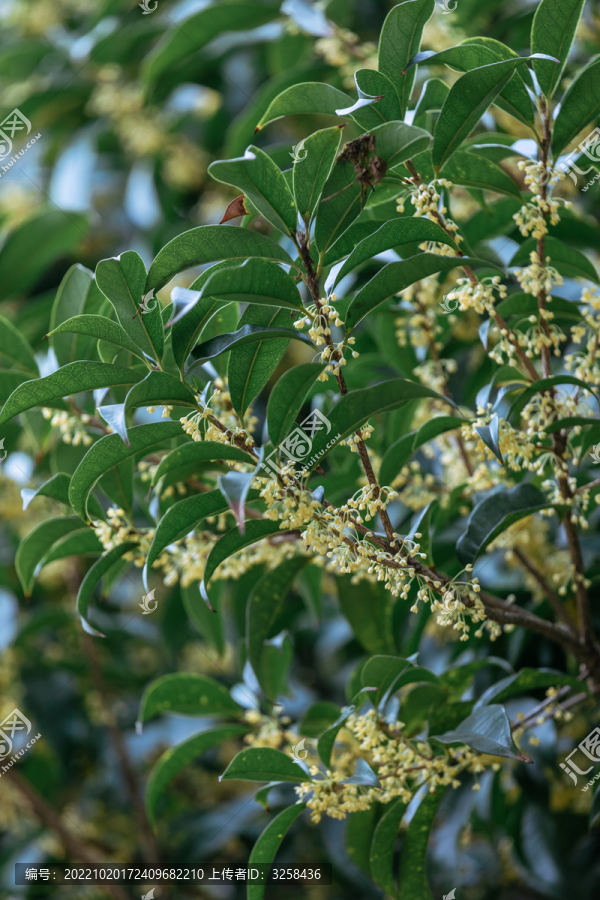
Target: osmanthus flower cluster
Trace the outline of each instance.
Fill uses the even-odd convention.
[[[44,523],[21,544],[16,569],[29,593],[39,564],[75,552],[100,554],[79,590],[78,611],[93,628],[96,586],[123,558],[143,570],[145,589],[159,572],[167,586],[180,582],[187,612],[207,642],[222,652],[225,635],[234,635],[244,689],[253,693],[250,717],[218,682],[199,681],[186,710],[235,718],[227,737],[245,744],[223,777],[295,784],[314,816],[340,817],[396,799],[405,804],[426,784],[430,791],[419,810],[429,828],[443,790],[502,756],[520,759],[503,702],[519,692],[568,687],[579,677],[591,697],[600,685],[600,651],[591,612],[592,556],[581,535],[596,529],[597,464],[599,364],[598,274],[590,258],[565,242],[567,215],[552,192],[561,190],[557,159],[595,115],[592,68],[576,74],[555,116],[556,48],[535,16],[532,57],[515,55],[498,41],[469,43],[415,58],[434,0],[414,0],[393,7],[383,27],[375,67],[357,69],[358,101],[323,82],[293,84],[271,100],[243,157],[213,162],[208,172],[232,194],[222,225],[202,225],[172,239],[147,267],[134,250],[98,263],[95,280],[106,314],[86,312],[65,320],[57,303],[51,339],[60,367],[50,375],[19,384],[3,406],[0,425],[38,406],[51,411],[45,445],[57,450],[62,433],[79,453],[69,473],[57,469],[39,491],[71,507],[74,516]],[[311,621],[337,604],[365,655],[353,661],[347,697],[389,691],[397,708],[391,718],[358,706],[349,717],[328,698],[310,709],[297,728],[271,722],[276,704],[291,689]],[[489,675],[493,704],[472,683],[491,641],[520,662],[526,641],[510,637],[517,628],[542,636],[564,671]],[[308,134],[286,173],[269,152],[269,124],[297,114],[337,115],[340,121]],[[522,164],[504,123],[490,132],[486,108],[512,109],[538,142],[540,159]],[[449,661],[461,647],[472,651],[467,676],[452,661],[441,674],[414,664],[414,654],[432,638],[446,641]],[[168,308],[147,304],[176,277],[190,269],[202,270],[188,289],[174,288]],[[289,757],[295,736],[318,742],[308,775]],[[424,84],[424,63],[452,68],[451,86]],[[156,710],[178,711],[182,696],[156,683]],[[496,236],[523,238],[508,266],[501,266]],[[86,336],[90,359],[71,359],[64,335]],[[459,200],[467,188],[480,209],[464,217]],[[341,126],[351,119],[362,134],[348,141]],[[497,575],[504,565],[512,569],[514,592]],[[61,293],[88,276],[68,272]],[[283,811],[285,830],[302,808]],[[497,553],[496,567],[479,562],[486,552]],[[337,32],[349,56],[353,41]],[[542,0],[544,16],[556,0]]]

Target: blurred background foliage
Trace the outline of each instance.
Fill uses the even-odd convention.
[[[391,3],[386,0],[335,0],[312,4],[303,0],[161,1],[150,15],[130,0],[3,0],[0,11],[0,114],[19,108],[42,137],[7,171],[0,170],[0,312],[17,323],[36,350],[44,375],[51,307],[62,276],[76,261],[92,270],[100,259],[135,248],[147,263],[170,238],[196,225],[218,223],[234,193],[206,176],[211,160],[240,155],[253,140],[282,166],[289,167],[291,148],[309,132],[305,117],[286,118],[255,137],[253,129],[272,98],[291,83],[322,80],[349,91],[356,68],[374,65],[377,36]],[[39,498],[23,513],[20,488],[31,489],[32,461],[46,452],[47,422],[33,412],[19,441],[16,423],[7,425],[2,436],[8,455],[0,474],[0,719],[17,706],[26,712],[43,738],[20,763],[21,772],[79,840],[94,842],[101,859],[132,863],[152,859],[156,849],[140,824],[132,797],[161,751],[199,728],[199,721],[175,717],[152,724],[139,737],[134,728],[140,694],[148,681],[173,670],[208,673],[232,685],[239,679],[236,645],[244,626],[239,617],[249,588],[246,577],[222,587],[222,601],[231,610],[232,632],[209,641],[197,633],[186,616],[179,586],[162,589],[159,610],[150,623],[137,614],[142,579],[129,575],[113,583],[109,599],[123,626],[104,642],[89,642],[72,610],[86,562],[77,557],[46,565],[30,599],[23,599],[12,563],[20,538],[56,509],[52,499]],[[432,878],[440,893],[460,883],[459,900],[553,897],[592,898],[600,889],[598,831],[587,834],[588,796],[571,787],[555,766],[555,726],[549,722],[538,731],[537,766],[485,774],[479,794],[458,789],[446,797],[431,852]],[[179,775],[163,800],[158,836],[160,861],[165,865],[217,860],[242,865],[268,818],[244,782],[219,783],[217,778],[235,751],[232,743],[210,752]],[[345,676],[365,649],[375,652],[378,637],[356,641],[326,580],[322,597],[315,594],[308,580],[290,610],[299,662],[292,674],[294,694],[285,704],[294,717],[316,699],[342,701]],[[347,856],[340,836],[345,823],[324,819],[318,828],[298,823],[282,847],[281,861],[295,865],[334,861],[334,886],[268,888],[267,897],[304,896],[313,900],[381,896],[361,871],[361,834],[357,833],[353,858]],[[439,50],[481,33],[524,53],[536,4],[527,0],[460,0],[451,16],[439,8],[425,30],[424,48]],[[13,862],[61,861],[62,845],[21,793],[5,778],[0,781],[0,897],[46,897],[44,887],[13,888]],[[392,633],[385,637],[397,651],[413,652],[421,638],[420,663],[438,671],[452,659],[473,660],[476,646],[459,644],[397,604]],[[515,666],[563,666],[547,641],[521,632],[500,638],[493,650]],[[572,61],[580,65],[600,50],[600,2],[587,2]],[[598,185],[576,201],[588,227],[582,245],[599,251]],[[187,891],[180,896],[242,897],[242,887]],[[99,887],[53,891],[54,898],[108,896]],[[521,137],[518,123],[494,109],[498,128]],[[500,564],[494,574],[499,589],[509,589],[515,574]],[[16,385],[5,362],[0,384],[2,403]],[[590,726],[576,716],[566,731],[583,736]],[[50,452],[67,456],[80,450],[61,444]],[[187,287],[197,273],[187,271],[177,282]],[[309,123],[315,129],[332,123],[324,116]],[[428,74],[420,67],[415,95]],[[265,418],[259,399],[254,414]]]

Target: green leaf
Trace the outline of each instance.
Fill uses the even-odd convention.
[[[184,608],[188,616],[204,639],[215,648],[219,656],[223,656],[225,649],[225,642],[222,616],[218,613],[211,612],[199,593],[199,582],[195,581],[185,587],[181,586],[181,595]]]
[[[138,726],[160,714],[167,712],[193,716],[239,716],[242,712],[241,707],[233,700],[225,687],[210,677],[191,673],[171,673],[160,677],[151,683],[145,690],[141,699],[138,717]]]
[[[284,116],[302,114],[314,114],[335,115],[338,108],[348,107],[353,101],[349,95],[325,83],[309,82],[293,85],[282,92],[272,101],[256,127],[255,132],[262,130],[266,125]]]
[[[391,687],[404,672],[411,667],[411,663],[407,660],[400,657],[385,655],[377,655],[368,659],[361,671],[360,679],[363,687],[375,687],[376,691],[370,694],[369,697],[375,707],[379,705]]]
[[[504,708],[499,705],[487,705],[475,711],[469,716],[455,729],[440,735],[432,735],[432,738],[445,744],[462,743],[482,753],[497,756],[522,760],[526,758],[520,752],[513,741],[508,717]]]
[[[357,70],[354,74],[355,84],[360,98],[371,98],[380,97],[378,101],[352,114],[355,121],[364,129],[368,131],[384,122],[400,121],[404,118],[399,99],[392,81],[383,73],[367,68]]]
[[[289,341],[284,339],[259,341],[250,345],[241,346],[231,351],[228,366],[228,385],[232,403],[241,420],[249,406],[268,382],[289,345]],[[276,309],[250,304],[246,309],[239,322],[240,327],[250,324],[279,328],[284,328],[290,324],[290,312],[286,309]]]
[[[233,460],[255,464],[255,459],[235,446],[209,441],[190,441],[172,451],[161,460],[152,479],[152,486],[156,485],[161,478],[176,469],[185,467],[196,462],[199,468],[208,461]]]
[[[285,809],[272,820],[258,838],[254,845],[247,866],[260,865],[267,865],[273,862],[277,852],[288,830],[304,811],[306,804],[299,802]],[[248,884],[247,895],[248,900],[263,900],[266,884]]]
[[[160,756],[150,773],[146,788],[145,800],[148,817],[152,825],[156,827],[156,817],[158,801],[161,795],[167,786],[179,772],[207,750],[224,742],[233,740],[240,737],[249,730],[247,725],[230,724],[203,731],[170,748]]]
[[[182,499],[169,508],[158,524],[148,554],[144,571],[148,572],[152,567],[154,562],[166,547],[190,533],[205,517],[221,514],[229,509],[227,502],[220,490],[216,489],[204,493]],[[252,499],[257,496],[259,492],[254,492]]]
[[[220,778],[221,781],[230,780],[243,780],[265,782],[274,781],[296,783],[310,781],[310,775],[288,755],[278,750],[267,747],[252,747],[243,750],[236,755]]]
[[[202,596],[207,600],[206,588],[214,572],[223,561],[241,549],[264,538],[280,532],[279,522],[265,519],[247,521],[244,534],[236,527],[225,533],[213,547],[207,559],[201,589]]]
[[[277,697],[263,671],[263,661],[264,641],[274,636],[273,628],[283,610],[286,599],[296,576],[308,561],[308,557],[293,557],[282,562],[274,569],[266,572],[255,586],[248,600],[247,611],[246,641],[248,657],[258,681],[268,699],[274,701]]]
[[[265,25],[278,15],[277,9],[259,2],[244,2],[240,3],[215,4],[192,15],[183,21],[172,22],[174,27],[166,31],[157,45],[145,59],[142,68],[142,77],[145,81],[153,83],[170,70],[179,66],[191,56],[197,56],[198,52],[212,40],[227,31],[243,31]]]
[[[137,548],[137,544],[133,542],[125,542],[118,545],[95,561],[86,574],[79,588],[76,604],[77,611],[82,619],[88,626],[93,627],[88,619],[88,609],[95,587],[114,565],[118,561],[128,552]]]
[[[382,459],[379,476],[380,484],[385,485],[390,485],[410,459],[413,453],[421,446],[439,435],[458,428],[469,420],[451,416],[436,416],[428,421],[418,430],[402,437],[389,447]]]
[[[407,829],[402,846],[399,873],[399,896],[413,900],[434,900],[429,886],[426,871],[426,859],[428,842],[438,808],[446,789],[444,786],[437,786],[434,793],[427,793],[422,800]]]
[[[498,304],[496,308],[498,313],[505,319],[515,316],[522,318],[527,318],[532,315],[539,317],[539,309],[537,297],[522,292],[518,292],[509,296]],[[582,315],[576,303],[562,298],[548,296],[547,300],[549,307],[556,317],[562,317],[567,316],[571,318],[580,320]]]
[[[245,504],[249,494],[250,488],[260,466],[260,462],[254,472],[246,473],[232,471],[224,475],[218,475],[217,480],[219,490],[226,501],[229,508],[235,517],[236,523],[242,534],[245,532]]]
[[[435,132],[432,159],[436,171],[440,171],[445,163],[473,129],[485,111],[509,82],[518,66],[527,62],[526,58],[515,58],[486,65],[468,72],[458,79],[451,88],[442,108]]]
[[[400,122],[395,121],[382,124],[370,130],[375,139],[377,156],[386,160],[388,167],[392,168],[428,149],[431,141],[431,135],[422,129]],[[418,0],[410,0],[410,2],[418,2]]]
[[[66,213],[58,209],[54,209],[29,218],[9,235],[0,251],[0,301],[24,293],[38,281],[40,277],[55,260],[71,253],[87,235],[88,223],[85,217],[72,212]]]
[[[310,738],[316,738],[335,722],[339,717],[342,709],[336,704],[329,701],[318,701],[308,709],[299,725],[299,733]]]
[[[107,312],[110,305],[96,284],[93,273],[77,263],[69,269],[62,279],[53,302],[50,319],[50,344],[56,355],[59,365],[63,366],[71,362],[90,358],[94,352],[95,342],[84,331],[69,337],[65,333],[59,337],[51,335],[57,326],[69,319],[75,318],[85,313],[94,315]],[[138,347],[135,352],[139,353]]]
[[[337,274],[334,283],[334,287],[350,272],[363,263],[372,259],[375,255],[402,245],[414,242],[433,241],[445,244],[456,250],[460,249],[455,241],[447,235],[440,225],[425,218],[408,217],[387,221],[373,233],[358,243]]]
[[[132,341],[124,329],[116,322],[102,315],[86,315],[74,316],[63,322],[52,330],[48,335],[54,338],[54,346],[57,347],[56,336],[66,334],[74,334],[87,335],[113,344],[126,350],[146,362],[146,358],[138,345]]]
[[[99,288],[112,304],[121,325],[128,335],[139,348],[150,357],[160,361],[162,357],[164,346],[164,335],[160,307],[157,300],[151,301],[155,306],[148,305],[148,312],[143,312],[140,305],[143,299],[146,280],[146,269],[140,256],[134,251],[128,251],[117,257],[100,261],[96,268],[96,278]]]
[[[370,872],[373,879],[386,895],[397,898],[398,894],[395,883],[393,869],[394,849],[403,815],[406,810],[406,804],[398,798],[389,804],[376,826],[371,842],[370,853]]]
[[[104,548],[92,529],[85,527],[80,527],[79,529],[59,539],[55,543],[47,554],[43,558],[40,565],[42,567],[55,560],[62,559],[72,556],[81,556],[102,553]]]
[[[38,368],[34,355],[33,350],[26,339],[19,330],[4,316],[0,316],[0,354],[5,355],[31,373],[36,377],[40,374]]]
[[[0,425],[18,414],[36,406],[43,406],[67,396],[89,390],[117,385],[131,384],[140,380],[142,376],[133,369],[94,361],[83,361],[68,364],[47,377],[26,382],[17,387],[6,402],[0,415]]]
[[[393,599],[390,593],[384,590],[380,584],[368,582],[353,585],[351,576],[344,576],[337,579],[339,585],[338,596],[341,610],[353,629],[356,639],[368,653],[383,653],[393,651],[394,645],[392,625]]]
[[[344,708],[333,724],[319,737],[317,745],[317,751],[320,758],[328,770],[331,766],[331,757],[337,735],[347,719],[355,710],[355,706],[350,706]]]
[[[451,47],[439,52],[426,51],[417,55],[412,61],[412,64],[425,63],[429,66],[443,63],[456,70],[465,72],[500,61],[517,57],[516,53],[498,42],[487,38],[469,38],[455,47]],[[521,77],[510,81],[494,100],[495,104],[530,127],[534,125],[534,108]],[[443,106],[445,97],[441,97]]]
[[[430,132],[433,133],[433,114],[438,115],[449,91],[449,87],[445,82],[438,78],[430,78],[424,83],[420,98],[415,109],[413,124]]]
[[[23,383],[30,381],[30,374],[15,369],[9,370],[0,369],[0,401],[6,401],[15,390]],[[63,408],[62,401],[55,401],[49,406],[59,406]]]
[[[354,812],[349,814],[345,831],[345,842],[347,855],[350,859],[367,877],[371,878],[369,853],[371,840],[380,814],[380,804],[374,803],[367,809]]]
[[[444,177],[454,183],[482,190],[505,194],[521,202],[521,197],[517,186],[511,177],[507,174],[494,162],[474,152],[466,152],[462,150],[456,150],[444,166]],[[426,151],[413,160],[414,166],[425,181],[433,180],[434,174],[431,151]]]
[[[598,274],[594,266],[582,252],[565,244],[556,238],[548,235],[545,238],[545,254],[551,258],[550,265],[557,269],[560,274],[567,277],[578,277],[591,280],[596,284],[600,284]],[[530,253],[537,249],[537,240],[529,237],[520,247],[509,263],[509,267],[518,266],[528,266],[530,262]]]
[[[99,478],[113,467],[126,460],[133,459],[137,454],[151,450],[165,441],[182,435],[180,422],[166,421],[147,425],[136,426],[129,429],[130,447],[126,445],[118,434],[108,434],[96,442],[86,454],[72,476],[69,494],[71,504],[76,513],[83,519],[88,520],[87,500],[91,491]]]
[[[68,494],[71,476],[63,472],[59,472],[54,475],[39,488],[37,490],[27,489],[22,489],[21,493],[23,500],[23,510],[26,510],[36,496],[45,496],[58,501],[70,507],[70,503]],[[100,520],[105,516],[101,506],[95,498],[91,495],[90,500],[90,506],[93,510],[94,516]]]
[[[234,332],[221,334],[197,345],[191,354],[197,362],[189,364],[188,374],[208,360],[219,356],[224,353],[245,345],[272,339],[284,338],[288,340],[294,339],[302,342],[314,349],[314,346],[308,337],[294,329],[250,324],[246,324]]]
[[[288,253],[273,240],[263,235],[245,229],[227,225],[207,225],[192,229],[179,235],[163,247],[154,260],[148,273],[145,288],[145,294],[152,290],[157,291],[165,285],[177,274],[189,268],[222,260],[243,259],[254,256],[292,264],[292,260]],[[192,286],[197,285],[197,280]]]
[[[212,296],[223,301],[234,301],[302,311],[304,308],[299,291],[292,277],[277,263],[264,259],[251,258],[238,267],[220,268],[210,275],[202,291],[202,297]]]
[[[236,186],[247,196],[255,207],[268,221],[285,234],[296,234],[297,215],[293,197],[287,185],[284,175],[274,161],[263,151],[251,144],[246,150],[245,155],[232,160],[213,162],[209,168],[210,175],[217,181]]]
[[[99,407],[99,411],[105,419],[121,437],[125,443],[129,444],[126,422],[126,414],[129,410],[139,407],[146,407],[164,405],[191,407],[195,412],[198,408],[195,395],[190,388],[168,372],[150,371],[143,380],[134,385],[127,394],[123,404]]]
[[[500,703],[519,693],[528,692],[541,688],[558,687],[569,685],[577,691],[588,690],[586,684],[576,677],[567,675],[556,670],[546,669],[524,668],[503,678],[485,690],[477,700],[473,708],[474,712],[488,705],[492,699]]]
[[[330,429],[319,431],[313,440],[309,463],[302,463],[311,471],[318,465],[323,455],[328,452],[340,441],[366,422],[371,416],[397,408],[410,400],[432,397],[449,401],[422,385],[403,379],[392,379],[368,388],[352,391],[341,398],[327,417],[330,424]]]
[[[435,11],[435,0],[409,0],[393,7],[385,19],[380,36],[378,52],[378,69],[392,81],[396,88],[402,119],[406,113],[414,81],[415,73],[414,69],[404,74],[410,60],[419,50],[424,27]]]
[[[417,281],[439,272],[445,272],[463,265],[474,267],[481,266],[498,268],[485,260],[467,257],[445,257],[430,253],[421,253],[399,262],[388,263],[362,288],[356,293],[347,310],[345,322],[347,335],[369,313],[383,302]]]
[[[543,392],[555,386],[562,384],[570,384],[575,385],[595,395],[590,385],[582,380],[570,375],[565,374],[537,380],[523,391],[521,393],[510,408],[507,417],[509,419],[519,414],[528,402],[535,394]]]
[[[589,829],[596,827],[600,824],[600,786],[598,786],[594,793],[589,816]],[[586,790],[585,786],[582,790]]]
[[[597,120],[600,110],[600,56],[596,56],[582,69],[578,73],[565,93],[558,114],[554,123],[552,137],[552,150],[554,159],[557,160],[561,153],[580,133],[589,124]]]
[[[323,190],[322,198],[316,215],[315,238],[320,254],[324,255],[328,248],[352,223],[361,212],[361,187],[356,177],[356,173],[352,164],[347,160],[338,158],[328,179]]]
[[[34,583],[36,568],[58,540],[76,530],[81,529],[81,520],[77,517],[60,517],[49,519],[40,523],[20,541],[15,558],[15,567],[25,595],[29,596]]]
[[[274,446],[278,446],[281,442],[293,428],[296,418],[305,402],[307,394],[317,378],[325,368],[323,364],[311,363],[305,363],[294,367],[285,372],[273,388],[270,394],[267,407],[267,418],[269,437]]]
[[[544,0],[538,5],[533,22],[531,36],[531,47],[533,53],[547,54],[557,59],[553,62],[544,60],[534,60],[533,67],[542,91],[548,98],[552,96],[559,83],[566,64],[575,35],[585,0]]]
[[[379,229],[382,223],[376,220],[359,220],[348,228],[330,247],[324,256],[323,262],[324,266],[329,266],[341,259],[349,255],[361,241]]]
[[[334,127],[318,131],[311,135],[302,142],[302,153],[294,163],[293,174],[293,185],[294,195],[298,212],[306,224],[311,220],[319,201],[337,155],[342,134],[342,125]]]
[[[463,565],[472,564],[480,553],[500,534],[517,521],[543,509],[549,508],[553,505],[542,492],[529,483],[522,483],[509,490],[497,492],[478,503],[469,517],[466,530],[460,537],[456,546],[457,556]]]

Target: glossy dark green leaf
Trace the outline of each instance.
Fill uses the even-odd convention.
[[[72,254],[76,247],[85,239],[89,226],[85,216],[70,211],[68,215],[57,208],[28,217],[25,222],[14,229],[8,236],[0,251],[0,301],[24,293],[37,282],[46,269],[57,259]]]
[[[63,472],[58,472],[36,490],[30,489],[21,489],[21,493],[23,500],[23,510],[26,510],[35,497],[40,496],[45,496],[64,504],[70,506],[70,503],[68,494],[71,476]],[[102,508],[96,499],[90,495],[89,502],[90,510],[96,519],[101,519],[105,516]]]
[[[89,626],[88,611],[95,587],[116,563],[128,552],[136,549],[137,545],[133,542],[125,542],[118,545],[95,561],[86,574],[79,588],[76,604],[77,611],[84,622]]]
[[[235,756],[221,777],[221,780],[242,780],[268,782],[273,781],[297,783],[311,780],[307,772],[287,754],[269,747],[252,747],[243,750]]]
[[[390,897],[398,897],[397,888],[395,882],[393,865],[395,844],[398,836],[401,821],[407,806],[398,798],[388,804],[377,824],[371,841],[370,854],[370,868],[371,876],[378,886]]]
[[[315,238],[320,254],[323,255],[331,244],[349,227],[361,212],[361,189],[353,166],[348,160],[338,159],[335,164],[323,190],[322,198],[316,215]]]
[[[264,538],[280,532],[279,522],[265,519],[247,521],[244,535],[236,527],[225,533],[214,546],[208,557],[204,572],[204,577],[201,587],[201,592],[205,600],[207,600],[206,588],[212,576],[220,563],[241,549]]]
[[[306,803],[298,803],[282,811],[270,822],[254,844],[248,863],[249,868],[255,865],[267,865],[273,862],[284,837],[292,825],[299,817],[306,807]],[[266,884],[248,884],[247,895],[247,900],[263,900]]]
[[[401,674],[411,667],[411,663],[404,658],[388,655],[376,655],[369,658],[362,669],[360,677],[362,687],[377,688],[369,696],[374,706],[378,706],[389,690]]]
[[[318,701],[311,706],[305,713],[299,726],[299,733],[310,738],[316,738],[331,726],[339,717],[341,713],[341,708],[336,704],[329,701]]]
[[[117,258],[106,259],[99,262],[96,268],[96,278],[99,288],[112,304],[122,327],[138,347],[150,357],[160,361],[162,357],[164,345],[163,325],[158,300],[149,300],[144,312],[141,307],[146,279],[146,269],[140,256],[134,251],[127,251]]]
[[[407,217],[386,222],[376,231],[358,243],[336,275],[334,286],[338,284],[349,272],[378,254],[401,245],[414,242],[435,241],[449,246],[458,251],[458,245],[438,224],[426,218]]]
[[[293,175],[293,189],[298,213],[305,222],[309,222],[315,211],[337,155],[342,135],[342,125],[318,131],[302,141],[302,147],[294,164]]]
[[[433,896],[429,886],[426,871],[427,848],[435,817],[446,788],[442,786],[437,786],[434,793],[428,792],[422,800],[407,829],[402,846],[399,873],[399,897],[414,900],[433,900]]]
[[[381,97],[374,103],[365,107],[351,115],[361,127],[367,131],[385,122],[402,121],[403,115],[399,98],[393,83],[384,73],[367,68],[357,70],[354,74],[355,82],[359,97],[366,98]]]
[[[130,446],[126,445],[118,434],[105,435],[91,447],[73,474],[70,486],[69,496],[72,507],[81,518],[88,520],[87,498],[99,478],[115,466],[140,454],[153,449],[165,441],[181,435],[181,426],[179,422],[166,421],[152,424],[136,426],[128,430]]]
[[[222,33],[232,31],[243,31],[265,25],[278,15],[277,9],[259,2],[251,2],[247,0],[243,2],[212,5],[193,14],[181,22],[170,20],[172,27],[167,29],[162,38],[143,63],[142,74],[144,80],[153,83],[165,75],[171,69],[202,49],[207,44]]]
[[[262,257],[291,264],[292,260],[288,253],[273,240],[265,236],[246,229],[227,225],[207,225],[192,229],[177,236],[163,247],[154,260],[148,273],[144,292],[157,291],[166,284],[177,274],[189,268],[222,260],[243,259],[250,257]]]
[[[200,634],[217,652],[222,657],[226,648],[222,617],[219,611],[213,613],[202,598],[199,591],[199,582],[195,581],[185,587],[181,586],[181,597],[184,608],[188,616]]]
[[[350,96],[325,83],[307,82],[309,83],[294,84],[278,95],[271,103],[257,125],[255,131],[259,131],[271,122],[284,116],[302,114],[316,114],[335,115],[337,109],[350,106],[353,102]]]
[[[234,332],[224,333],[198,344],[193,350],[191,356],[197,361],[189,365],[188,374],[208,360],[217,357],[238,347],[259,342],[276,339],[298,340],[312,347],[314,346],[308,337],[294,329],[262,325],[246,324]]]
[[[0,354],[5,355],[15,362],[36,378],[39,374],[39,370],[34,355],[33,350],[28,342],[19,329],[14,326],[11,321],[3,316],[0,316]]]
[[[146,787],[145,801],[148,817],[152,825],[155,826],[158,801],[165,789],[175,776],[205,751],[222,743],[239,738],[249,730],[247,725],[230,724],[203,731],[170,748],[161,755],[151,770]]]
[[[158,557],[167,546],[190,533],[202,520],[208,516],[218,515],[228,510],[228,504],[220,490],[217,489],[182,499],[171,506],[159,522],[146,560],[145,572],[150,570]]]
[[[343,576],[337,579],[339,587],[338,595],[341,611],[351,625],[357,641],[370,653],[384,653],[393,651],[394,645],[392,625],[393,599],[389,591],[385,591],[380,584],[368,582],[353,584],[351,576]]]
[[[518,187],[510,176],[494,162],[474,152],[467,152],[457,149],[444,165],[444,177],[456,184],[478,189],[504,194],[520,201],[520,195]],[[431,181],[434,177],[431,151],[426,151],[413,160],[414,166],[425,181]]]
[[[259,682],[268,699],[273,701],[277,698],[269,690],[270,686],[263,674],[263,659],[264,641],[274,636],[272,630],[284,607],[287,596],[296,576],[307,562],[308,557],[293,557],[282,562],[274,569],[266,572],[256,585],[248,599],[246,626],[246,641],[248,657]]]
[[[504,465],[503,457],[500,448],[499,419],[496,413],[491,418],[489,425],[478,426],[474,429],[484,443],[492,452],[501,464]]]
[[[441,398],[436,393],[420,384],[403,379],[391,379],[371,387],[348,392],[327,415],[331,429],[319,431],[313,440],[309,459],[303,463],[310,471],[318,465],[321,458],[341,440],[354,431],[371,417],[379,413],[395,409],[409,401],[426,397]]]
[[[42,522],[26,535],[19,544],[15,559],[15,567],[25,595],[29,596],[35,579],[35,572],[36,568],[57,541],[72,532],[81,529],[82,525],[81,521],[77,516],[52,518]]]
[[[248,407],[263,389],[280,362],[289,344],[288,339],[260,341],[235,348],[231,351],[228,364],[228,381],[229,391],[234,408],[242,420]],[[251,304],[247,307],[238,324],[240,328],[248,324],[278,328],[289,328],[291,321],[290,312],[286,309],[263,307]]]
[[[160,479],[172,470],[194,463],[201,467],[206,461],[233,460],[255,464],[255,459],[237,447],[216,442],[206,441],[196,442],[192,441],[184,444],[172,451],[161,460],[152,479],[152,484],[156,485]]]
[[[76,335],[87,335],[113,344],[128,351],[148,364],[146,358],[141,349],[128,335],[121,325],[105,316],[99,315],[87,315],[78,315],[63,322],[57,326],[49,334],[54,340],[56,350],[56,336],[69,334]]]
[[[552,150],[555,161],[564,150],[582,131],[589,124],[596,121],[600,112],[600,57],[595,57],[584,68],[579,71],[567,90],[562,100],[560,109],[553,126],[552,137]]]
[[[367,877],[371,878],[369,853],[371,840],[380,815],[380,804],[374,802],[369,808],[351,813],[348,816],[345,831],[345,846],[348,857]]]
[[[386,300],[395,295],[417,281],[439,272],[444,272],[466,265],[473,267],[484,266],[488,268],[498,268],[485,260],[466,257],[447,257],[429,253],[421,253],[399,262],[388,263],[363,287],[359,290],[351,302],[346,313],[345,325],[347,334],[369,313]]]
[[[328,266],[349,255],[361,241],[372,234],[380,228],[382,224],[380,221],[366,219],[357,221],[346,230],[329,248],[325,254],[324,259],[324,265]]]
[[[193,716],[239,716],[242,712],[241,708],[231,697],[227,689],[221,684],[208,676],[191,673],[172,673],[160,677],[148,685],[141,698],[138,716],[138,724],[140,725],[161,713],[167,712]]]
[[[527,58],[516,58],[486,65],[465,73],[451,88],[442,108],[435,132],[432,154],[433,164],[437,172],[441,170],[446,162],[470,133],[489,106],[509,82],[518,66],[525,64]]]
[[[550,265],[558,270],[560,274],[569,277],[578,277],[591,280],[596,284],[600,284],[599,278],[595,267],[581,251],[567,245],[562,241],[547,235],[545,239],[545,254],[550,257]],[[538,248],[536,238],[529,238],[523,243],[510,261],[509,266],[528,266],[530,262],[530,253]]]
[[[327,769],[331,769],[331,758],[335,742],[337,735],[347,719],[355,710],[355,706],[350,706],[344,708],[334,723],[319,736],[317,746],[317,751],[320,758],[325,765]]]
[[[485,690],[477,700],[473,708],[474,712],[487,705],[493,700],[500,703],[517,694],[545,688],[569,685],[577,692],[588,689],[585,683],[573,676],[566,675],[556,670],[546,669],[523,668],[519,672],[513,673],[500,680]]]
[[[62,366],[72,362],[89,358],[94,356],[95,342],[92,335],[83,332],[57,335],[53,333],[57,327],[68,320],[83,315],[108,315],[111,311],[110,304],[97,286],[92,272],[80,264],[75,264],[66,272],[57,290],[50,315],[50,345],[55,352],[58,363]],[[140,354],[139,348],[136,347],[136,353]]]
[[[293,197],[287,185],[284,175],[272,159],[263,151],[251,144],[243,156],[232,160],[213,162],[208,170],[215,180],[235,186],[245,194],[256,208],[268,221],[285,234],[294,234],[296,230],[297,215]]]
[[[457,543],[456,550],[458,558],[464,565],[473,563],[479,554],[500,534],[517,521],[543,509],[553,506],[542,492],[529,483],[522,483],[511,489],[497,492],[476,504],[469,518],[466,531],[462,534]]]
[[[281,442],[291,431],[298,415],[305,402],[307,394],[319,375],[324,370],[325,366],[317,363],[304,363],[288,370],[278,381],[271,392],[267,407],[267,416],[269,439],[277,447]]]
[[[389,168],[393,168],[408,159],[428,149],[431,142],[431,135],[422,129],[412,126],[400,121],[393,121],[384,123],[372,129],[371,133],[375,139],[376,150],[377,156],[385,159]],[[418,0],[409,0],[409,2],[418,2]]]
[[[497,705],[486,705],[475,711],[469,716],[455,729],[440,735],[431,735],[437,740],[445,744],[462,743],[480,752],[495,756],[517,759],[524,758],[513,741],[508,717],[504,707]]]
[[[46,553],[41,562],[42,567],[56,560],[63,559],[72,556],[85,556],[101,554],[104,550],[103,546],[92,529],[83,526],[78,529],[64,536],[54,543],[50,550]]]
[[[432,133],[433,129],[432,124],[439,113],[449,91],[449,87],[440,78],[430,78],[424,84],[415,111],[413,123],[416,127],[422,128]]]
[[[69,395],[99,388],[137,383],[143,376],[130,368],[92,361],[83,361],[68,364],[45,378],[28,381],[18,386],[7,400],[0,415],[0,425],[18,414],[36,406],[43,406]]]
[[[552,96],[559,83],[566,64],[575,35],[585,0],[542,0],[536,10],[531,31],[531,47],[533,53],[547,54],[556,58],[555,62],[543,60],[534,60],[533,66],[541,89],[548,98]]]
[[[407,111],[415,74],[414,69],[404,74],[410,60],[419,50],[424,27],[435,11],[435,0],[409,0],[393,7],[386,17],[380,36],[378,52],[378,68],[396,87],[402,119]]]

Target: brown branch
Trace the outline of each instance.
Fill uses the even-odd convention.
[[[20,773],[12,769],[3,776],[8,777],[13,785],[27,800],[32,810],[43,825],[54,832],[60,841],[66,853],[71,857],[78,860],[87,865],[96,866],[104,864],[105,860],[99,859],[91,848],[72,833],[64,824],[60,816],[56,811]],[[117,900],[129,900],[128,894],[118,885],[105,885],[107,891]]]
[[[516,547],[511,550],[517,558],[536,580],[544,592],[545,595],[551,604],[556,614],[567,626],[574,634],[577,630],[577,625],[563,603],[557,592],[552,589],[544,575],[529,557],[519,548]]]

